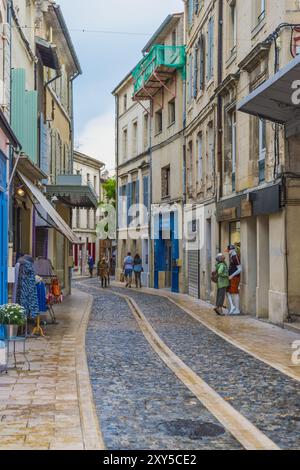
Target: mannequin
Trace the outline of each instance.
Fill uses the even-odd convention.
[[[230,286],[228,292],[228,299],[230,307],[229,315],[240,315],[240,304],[239,291],[240,277],[242,270],[242,268],[238,254],[234,245],[229,245],[228,248],[230,265],[229,268],[229,274]]]

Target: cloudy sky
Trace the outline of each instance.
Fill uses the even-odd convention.
[[[75,80],[75,123],[76,129],[75,144],[80,150],[105,162],[111,171],[114,167],[114,99],[110,93],[113,89],[141,58],[141,50],[149,38],[169,13],[175,13],[183,10],[183,0],[58,0],[61,6],[83,69],[83,75]],[[90,30],[115,32],[114,33],[86,32],[73,31],[73,30]]]

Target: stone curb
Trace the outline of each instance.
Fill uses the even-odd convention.
[[[81,423],[83,440],[85,450],[105,450],[106,448],[100,428],[98,419],[95,407],[92,389],[90,379],[86,353],[85,344],[85,339],[90,315],[93,303],[93,299],[92,295],[84,294],[88,297],[88,301],[80,323],[77,336],[76,363],[76,370],[77,390]]]
[[[172,351],[163,341],[153,328],[133,298],[129,296],[114,292],[114,295],[118,296],[126,300],[144,335],[148,342],[163,361],[196,397],[216,418],[246,450],[280,450],[278,446],[246,418],[228,403],[219,395]]]

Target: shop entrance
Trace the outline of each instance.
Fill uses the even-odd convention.
[[[0,304],[3,304],[7,302],[7,270],[8,252],[7,254],[8,246],[8,223],[7,200],[7,196],[5,191],[6,187],[6,158],[0,153]]]
[[[168,226],[163,226],[162,214],[159,217],[159,231],[154,243],[155,247],[154,287],[157,289],[162,288],[171,288],[172,292],[179,293],[179,268],[176,261],[179,259],[179,241],[176,237],[176,233],[175,226],[176,222],[174,213],[170,213],[170,220]],[[170,236],[169,240],[164,238],[164,232],[169,231]]]

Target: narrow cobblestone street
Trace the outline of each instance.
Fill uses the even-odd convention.
[[[107,290],[99,289],[98,279],[78,282],[76,287],[95,297],[87,335],[87,354],[96,408],[106,447],[112,449],[236,449],[244,447],[243,442],[233,436],[229,426],[225,426],[217,419],[213,406],[210,411],[201,402],[164,363],[149,344],[123,295],[132,299],[163,342],[187,366],[243,418],[247,419],[257,433],[268,439],[266,447],[272,443],[282,449],[300,449],[300,427],[298,411],[300,400],[299,382],[231,344],[193,318],[167,298],[114,286]],[[288,340],[298,336],[287,332]],[[282,330],[276,329],[280,335]]]

